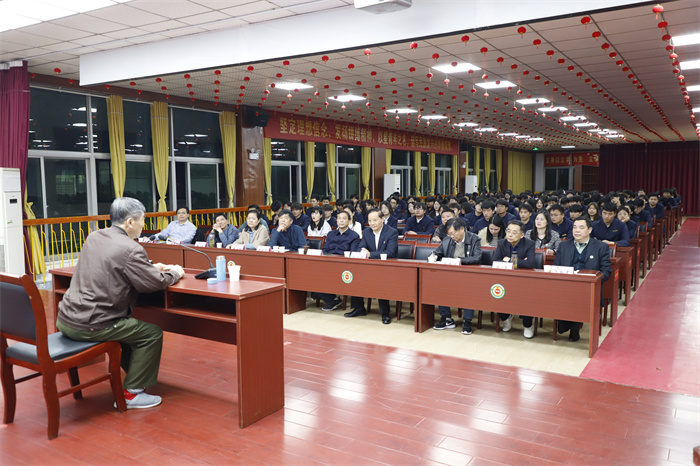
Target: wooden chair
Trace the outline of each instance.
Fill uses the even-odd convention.
[[[325,236],[311,236],[305,235],[305,237],[307,241],[307,245],[312,249],[322,249],[325,242]]]
[[[36,286],[30,275],[19,276],[0,273],[0,373],[4,397],[4,412],[3,423],[8,424],[13,423],[16,406],[16,384],[41,376],[43,377],[43,389],[48,415],[48,438],[52,439],[58,436],[60,417],[59,398],[72,393],[75,400],[82,399],[81,389],[109,380],[119,412],[127,410],[122,385],[120,369],[121,347],[118,342],[80,342],[71,340],[60,333],[47,334],[46,316],[42,299]],[[78,366],[86,364],[103,354],[109,354],[109,372],[84,383],[79,383]],[[57,374],[68,371],[71,388],[58,391],[56,381]],[[34,373],[15,379],[13,369],[15,365],[37,371]],[[8,347],[8,338],[18,342]]]

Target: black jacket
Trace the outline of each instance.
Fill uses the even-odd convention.
[[[610,249],[608,245],[590,236],[584,269],[600,271],[603,275],[602,282],[606,281],[611,275]],[[561,242],[554,261],[554,265],[569,266],[573,265],[575,250],[575,242],[572,240]]]
[[[481,249],[480,240],[478,236],[465,230],[465,236],[464,240],[465,244],[465,257],[461,258],[461,265],[480,264],[481,260]],[[457,243],[451,237],[445,237],[437,248],[432,253],[438,257],[439,261],[444,257],[452,258]]]
[[[535,241],[525,237],[523,237],[518,244],[518,255],[517,268],[534,269],[535,265],[536,254]],[[502,261],[504,257],[511,257],[511,243],[505,238],[498,241],[498,244],[493,256],[493,262]]]

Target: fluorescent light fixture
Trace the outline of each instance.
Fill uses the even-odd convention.
[[[579,128],[589,127],[593,127],[598,126],[594,123],[589,122],[585,123],[578,123],[573,125],[576,127],[581,127]]]
[[[534,138],[530,138],[529,141],[542,141],[545,139],[540,137],[536,137]]]
[[[440,120],[445,119],[448,117],[441,115],[429,115],[425,116],[420,117],[425,120]]]
[[[700,107],[695,107],[692,109],[693,113],[700,113]]]
[[[514,137],[517,139],[529,138],[532,136],[528,135],[519,135]]]
[[[698,91],[700,91],[700,85],[690,85],[692,86],[687,86],[686,90],[689,92]]]
[[[499,136],[506,136],[510,137],[514,136],[518,136],[520,134],[511,132],[509,133],[500,133]]]
[[[290,91],[297,89],[297,90],[302,89],[308,89],[313,87],[313,86],[299,82],[300,83],[288,82],[278,82],[280,83],[275,83],[275,88],[277,88]]]
[[[572,149],[576,147],[575,145],[565,145],[560,147],[563,149]]]
[[[599,129],[593,128],[595,129],[590,129],[589,132],[596,133],[604,133],[604,131]]]
[[[615,138],[622,137],[622,135],[620,134],[607,134],[609,135],[605,135],[605,137],[610,138]]]
[[[587,119],[587,118],[580,116],[568,116],[564,117],[561,117],[560,120],[563,121],[583,121]]]
[[[386,110],[386,113],[397,114],[404,114],[417,113],[417,111],[412,109],[406,108],[398,108],[394,109],[390,109]]]
[[[538,108],[537,111],[545,113],[548,112],[560,112],[569,110],[565,107],[541,107],[543,108]]]
[[[692,61],[688,61],[680,62],[679,67],[684,71],[700,68],[700,60],[690,60]]]
[[[365,97],[350,94],[346,94],[344,95],[334,96],[329,98],[330,100],[334,100],[339,102],[343,102],[358,101],[366,100]]]
[[[73,123],[72,126],[75,127],[87,127],[87,124],[85,123]]]
[[[446,74],[450,74],[467,72],[470,70],[476,71],[481,69],[481,68],[473,64],[466,62],[458,63],[455,67],[450,64],[436,66],[432,67],[432,69]]]
[[[672,37],[672,41],[674,46],[678,46],[691,45],[700,44],[700,33],[691,34]]]
[[[531,98],[527,99],[520,99],[515,101],[523,105],[534,104],[540,104],[547,103],[551,102],[547,99],[543,98]]]
[[[463,123],[458,123],[453,125],[453,126],[460,127],[475,127],[479,125],[477,123],[465,122],[461,122]]]
[[[479,128],[475,129],[475,131],[482,132],[490,132],[497,131],[497,128],[490,127],[486,127],[484,128]]]
[[[480,87],[484,89],[493,89],[502,88],[513,87],[516,85],[509,81],[499,81],[498,83],[496,82],[492,82],[476,83],[476,86]]]

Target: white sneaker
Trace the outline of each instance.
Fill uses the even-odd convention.
[[[129,390],[125,389],[125,400],[127,409],[142,409],[155,407],[162,403],[162,399],[160,396],[147,394],[143,389],[139,389]],[[114,406],[117,407],[116,401]],[[128,398],[133,395],[133,398]],[[137,393],[132,393],[137,391]]]
[[[509,332],[511,330],[512,326],[513,315],[511,315],[504,321],[503,322],[503,329],[501,329],[505,332]]]
[[[530,327],[524,327],[524,337],[530,339],[534,337],[534,324]]]

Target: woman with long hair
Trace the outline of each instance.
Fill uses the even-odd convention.
[[[591,222],[595,222],[597,220],[601,218],[600,209],[599,204],[596,202],[590,202],[587,207],[587,214],[586,214],[591,221]]]
[[[491,218],[487,227],[483,228],[477,233],[481,241],[481,246],[497,246],[498,240],[505,238],[505,226],[502,218],[498,215],[493,215]]]
[[[309,225],[307,229],[307,234],[310,236],[326,236],[332,229],[329,223],[325,221],[325,217],[322,210],[320,206],[310,208],[307,212],[310,217],[310,221]]]
[[[535,241],[537,249],[546,249],[546,255],[553,255],[557,252],[560,242],[560,238],[557,232],[552,230],[552,222],[549,213],[546,211],[541,211],[536,214],[534,222],[535,226],[533,229],[526,231],[525,236],[526,237]]]

